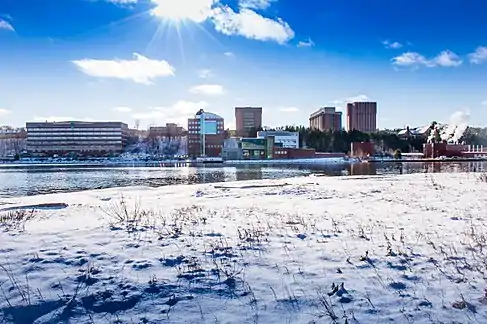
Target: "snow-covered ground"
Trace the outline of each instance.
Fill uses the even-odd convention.
[[[0,322],[33,323],[290,323],[487,323],[487,300],[485,296],[487,265],[487,182],[478,180],[478,174],[419,174],[395,176],[355,177],[306,177],[272,181],[267,180],[232,183],[153,188],[137,187],[29,197],[2,200],[0,218],[5,223],[0,234]]]

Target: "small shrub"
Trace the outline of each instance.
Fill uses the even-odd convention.
[[[13,229],[24,230],[26,222],[33,219],[35,216],[36,210],[16,209],[0,213],[0,227],[3,227],[8,230]]]
[[[478,177],[478,181],[481,182],[487,183],[487,173],[481,173]]]
[[[154,227],[151,221],[155,221],[155,213],[152,211],[142,209],[141,206],[140,201],[135,201],[133,208],[129,207],[127,202],[122,195],[118,203],[112,203],[109,208],[103,211],[110,219],[110,226],[116,228],[120,226],[125,228],[129,232],[134,232],[143,231]]]

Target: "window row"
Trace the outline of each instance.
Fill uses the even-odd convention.
[[[112,137],[104,136],[95,136],[89,137],[91,136],[75,137],[61,137],[63,136],[55,137],[33,137],[29,136],[27,141],[57,141],[61,140],[76,141],[92,141],[90,140],[101,141],[105,140],[108,141],[121,141],[121,137],[116,137],[110,136]]]
[[[42,131],[55,132],[60,131],[60,132],[69,130],[85,132],[107,131],[116,131],[121,132],[123,128],[119,127],[113,128],[114,127],[106,128],[87,128],[75,127],[69,128],[71,127],[57,128],[49,128],[51,127],[39,128],[35,127],[31,128],[30,127],[26,129],[28,132],[33,131]]]
[[[122,132],[30,132],[29,130],[28,135],[29,137],[34,136],[59,136],[63,135],[70,136],[75,136],[80,135],[78,136],[91,135],[105,135],[122,136]]]

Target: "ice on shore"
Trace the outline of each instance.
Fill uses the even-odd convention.
[[[7,199],[0,201],[0,218],[4,223],[0,231],[0,322],[29,323],[243,323],[487,323],[486,275],[487,221],[487,183],[479,181],[476,174],[415,174],[398,176],[353,177],[312,177],[154,188],[136,187]]]

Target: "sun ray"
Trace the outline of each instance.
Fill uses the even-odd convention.
[[[186,64],[186,62],[184,50],[183,38],[182,40],[180,29],[179,30],[180,24],[176,24],[176,30],[179,43],[179,47],[181,55],[181,57],[183,65],[184,67]]]
[[[168,22],[162,21],[158,26],[154,34],[151,38],[146,47],[146,53],[147,53],[151,52],[153,48],[154,48],[156,43],[159,39],[164,39],[164,37],[167,41],[167,37],[165,37],[168,31],[171,26]]]
[[[97,34],[112,28],[123,25],[123,24],[131,22],[144,16],[150,16],[150,10],[146,10],[141,12],[137,13],[116,21],[110,22],[107,24],[102,25],[95,28],[78,33],[69,36],[62,39],[61,41],[68,41],[77,38],[85,36],[90,36],[94,34]]]

